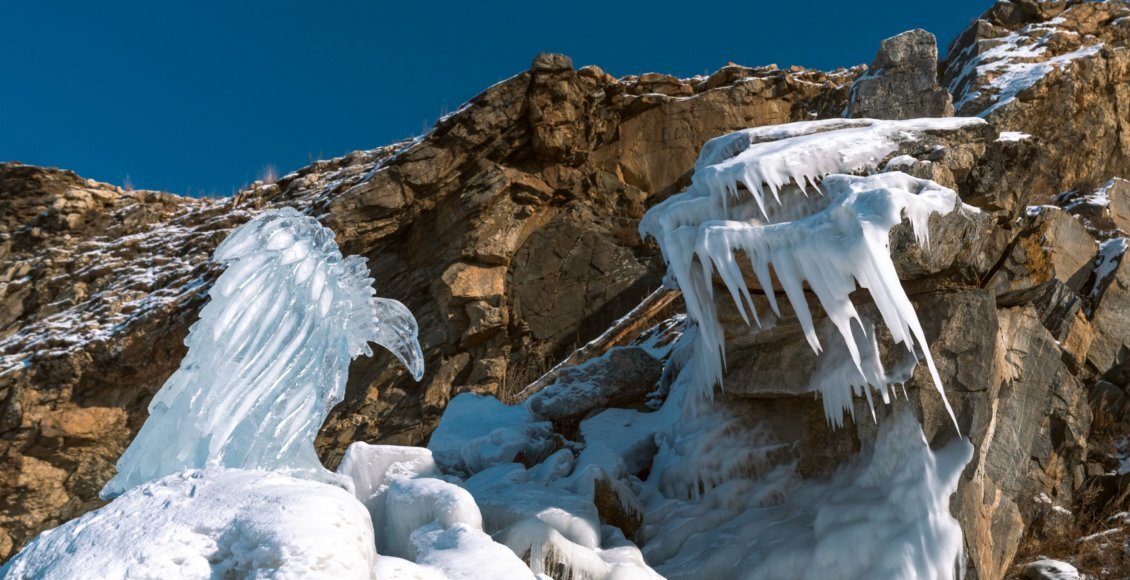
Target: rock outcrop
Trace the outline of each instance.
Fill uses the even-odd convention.
[[[950,93],[939,85],[936,72],[937,64],[937,43],[934,35],[918,28],[882,41],[880,49],[866,74],[862,76],[853,84],[848,116],[858,118],[907,119],[925,117],[948,117],[954,114]]]

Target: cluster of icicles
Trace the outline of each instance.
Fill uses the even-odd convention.
[[[773,314],[781,316],[773,284],[779,284],[801,324],[808,342],[817,355],[823,351],[804,290],[807,285],[841,336],[851,361],[847,364],[821,364],[810,388],[821,392],[829,422],[842,425],[842,411],[851,409],[852,392],[866,395],[874,410],[868,384],[888,399],[892,383],[905,380],[905,372],[889,374],[879,362],[873,329],[861,318],[849,296],[858,286],[868,290],[895,343],[904,344],[912,358],[923,357],[938,391],[945,395],[919,320],[899,280],[889,252],[889,231],[907,217],[920,245],[928,246],[928,219],[932,213],[945,214],[958,209],[977,211],[961,204],[955,192],[936,183],[897,172],[872,174],[881,160],[926,130],[946,130],[984,122],[979,119],[950,118],[891,121],[837,119],[749,129],[717,138],[704,145],[689,188],[651,209],[640,224],[641,236],[654,236],[668,265],[667,285],[682,290],[689,315],[698,326],[694,355],[695,383],[706,397],[722,382],[724,338],[713,298],[713,276],[718,274],[746,321],[762,322],[751,294],[749,276],[744,274],[736,254],[744,254]]]

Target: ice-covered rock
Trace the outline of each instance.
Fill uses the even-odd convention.
[[[1061,561],[1048,558],[1041,558],[1021,566],[1018,577],[1027,580],[1079,580],[1081,576],[1077,568],[1066,562]]]
[[[944,392],[917,317],[903,289],[890,256],[888,232],[907,218],[921,246],[929,243],[928,219],[932,213],[946,214],[964,207],[953,190],[896,171],[863,177],[848,173],[875,171],[885,157],[897,151],[900,143],[920,138],[926,131],[958,128],[985,123],[981,119],[953,118],[901,121],[849,120],[817,121],[751,129],[713,139],[704,146],[689,188],[652,208],[640,222],[641,235],[655,237],[668,265],[667,284],[683,291],[689,317],[698,325],[694,350],[697,388],[707,395],[723,378],[723,335],[714,303],[713,276],[720,277],[746,321],[762,322],[736,254],[743,253],[748,259],[758,287],[769,290],[779,284],[794,309],[812,349],[819,354],[823,349],[816,332],[805,291],[807,285],[843,338],[852,365],[840,375],[856,373],[859,385],[885,378],[864,368],[858,336],[867,336],[850,296],[858,287],[868,289],[895,343],[902,343],[912,356],[920,349],[940,394]],[[780,315],[775,292],[764,293],[772,312]],[[818,381],[813,384],[821,388],[831,382]]]
[[[662,371],[662,364],[647,349],[638,346],[614,347],[601,356],[561,371],[554,383],[531,396],[527,401],[529,408],[539,415],[557,423],[575,423],[594,410],[631,404],[642,399],[654,389]]]
[[[778,444],[763,437],[743,437],[744,432],[707,420],[674,428],[672,433],[698,437],[698,445],[675,445],[674,438],[657,458],[656,471],[671,476],[695,474],[695,466],[703,478],[712,472],[718,478],[695,485],[696,494],[679,493],[671,485],[660,496],[650,498],[644,554],[666,578],[955,578],[963,564],[961,528],[949,512],[949,499],[974,448],[965,440],[956,440],[936,453],[929,448],[916,418],[905,407],[883,420],[873,448],[865,450],[826,479],[799,480],[793,464],[758,461],[761,470],[709,471],[710,466],[733,465],[732,456],[771,452]]]
[[[210,299],[186,340],[189,354],[149,404],[150,416],[118,462],[118,474],[103,487],[102,496],[109,499],[143,482],[191,468],[221,467],[288,471],[303,476],[328,479],[333,475],[322,467],[312,444],[329,411],[343,398],[350,360],[358,355],[372,355],[368,342],[376,342],[396,354],[418,380],[424,369],[414,317],[399,301],[375,297],[365,260],[354,255],[343,259],[330,230],[291,208],[266,212],[233,232],[217,249],[213,258],[228,267],[210,290]]]
[[[372,578],[376,557],[372,525],[365,508],[343,489],[274,472],[236,469],[187,470],[133,487],[106,506],[38,536],[0,571],[4,579],[41,578],[294,578]]]
[[[438,465],[446,472],[464,475],[469,475],[495,465],[510,463],[520,456],[530,458],[547,455],[551,446],[549,422],[540,419],[524,406],[508,406],[491,396],[465,392],[452,399],[428,444]]]

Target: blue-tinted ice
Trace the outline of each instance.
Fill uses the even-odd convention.
[[[102,498],[110,499],[143,482],[191,468],[217,467],[282,470],[315,478],[330,477],[316,455],[313,442],[330,409],[343,399],[350,359],[372,353],[367,343],[375,342],[395,353],[418,381],[423,372],[423,358],[417,339],[418,326],[411,312],[398,301],[376,297],[365,259],[354,255],[343,259],[330,230],[292,208],[267,211],[233,232],[217,249],[213,258],[228,267],[210,290],[210,299],[185,340],[189,350],[180,367],[156,394],[149,407],[150,416],[117,465],[118,473],[101,491]]]

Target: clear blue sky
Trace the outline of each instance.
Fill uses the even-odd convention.
[[[194,194],[228,194],[256,178],[268,164],[285,173],[315,160],[382,145],[426,131],[443,112],[452,110],[491,84],[525,70],[538,51],[564,52],[579,66],[594,63],[615,76],[653,71],[685,76],[710,72],[727,63],[798,65],[827,69],[871,61],[882,38],[919,26],[937,34],[943,52],[951,39],[991,4],[991,0],[826,2],[822,1],[760,2],[748,0],[631,3],[616,0],[559,2],[269,1],[184,2],[3,0],[0,42],[0,158],[72,169],[85,176],[121,185],[128,176],[134,187]]]

